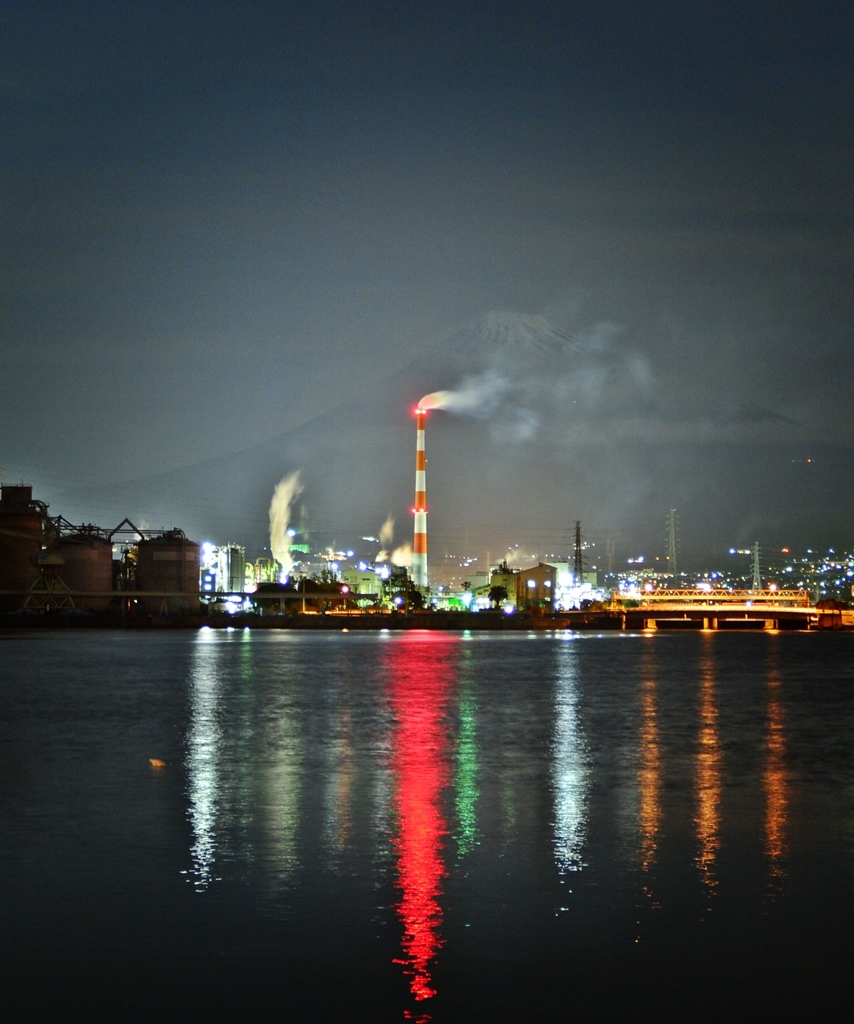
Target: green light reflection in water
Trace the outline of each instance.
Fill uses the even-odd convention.
[[[459,728],[454,785],[456,796],[455,806],[457,826],[455,837],[460,858],[469,853],[478,842],[477,818],[478,778],[479,773],[476,716],[477,704],[474,693],[474,684],[470,675],[471,652],[464,648],[460,666],[459,715]]]

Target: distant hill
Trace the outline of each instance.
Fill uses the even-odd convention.
[[[504,545],[520,543],[546,551],[558,543],[568,546],[571,525],[580,518],[591,538],[615,537],[621,548],[663,549],[666,509],[679,508],[683,549],[781,539],[816,536],[816,523],[824,523],[831,538],[847,529],[854,488],[854,457],[848,447],[808,443],[792,420],[760,405],[677,414],[647,381],[635,355],[576,338],[541,317],[495,311],[453,333],[372,388],[355,392],[337,407],[275,437],[237,452],[86,495],[94,508],[110,507],[152,526],[179,525],[195,538],[245,543],[257,556],[267,540],[267,509],[274,486],[284,474],[299,469],[306,483],[298,514],[317,542],[359,547],[367,557],[375,552],[360,537],[374,535],[390,510],[397,519],[396,543],[409,538],[414,477],[414,405],[424,393],[488,379],[500,383],[487,404],[466,416],[431,412],[427,435],[431,549],[436,555],[446,551],[502,554]]]

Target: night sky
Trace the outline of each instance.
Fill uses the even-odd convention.
[[[502,370],[513,383],[501,401],[472,418],[445,415],[430,439],[432,528],[440,549],[528,541],[546,546],[576,519],[623,545],[663,543],[665,511],[677,504],[687,546],[712,551],[728,543],[854,544],[852,201],[852,17],[846,4],[579,2],[47,3],[5,3],[0,17],[0,140],[2,145],[0,473],[32,483],[53,512],[111,527],[124,515],[251,545],[262,535],[272,485],[292,469],[305,474],[305,516],[330,542],[347,543],[395,512],[403,540],[411,495],[415,432],[409,410],[422,394],[494,367],[493,352],[419,375],[424,353],[443,352],[489,315],[541,317],[574,340],[565,368],[546,378],[567,382],[538,399],[540,376],[524,357]],[[330,454],[350,409],[357,425],[343,469]],[[295,442],[308,432],[323,449]]]

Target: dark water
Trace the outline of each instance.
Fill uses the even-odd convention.
[[[829,1012],[836,999],[850,996],[854,936],[854,635],[761,634],[551,635],[427,633],[339,634],[204,632],[197,634],[0,634],[0,880],[4,993],[13,1020],[63,1011],[97,1019],[433,1020],[676,1019],[711,1009],[738,1019]]]

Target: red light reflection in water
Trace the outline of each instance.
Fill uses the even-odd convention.
[[[449,783],[450,773],[447,761],[448,738],[444,721],[445,705],[452,688],[460,639],[441,634],[409,632],[389,642],[387,662],[391,702],[397,721],[392,743],[392,768],[396,781],[396,804],[398,832],[395,842],[401,899],[396,908],[403,925],[402,946],[404,957],[394,962],[403,964],[411,978],[410,989],[417,1003],[435,996],[431,975],[431,962],[443,944],[439,930],[442,921],[441,880],[447,873],[440,855],[448,829],[441,807],[441,792]],[[404,1017],[422,1024],[430,1019],[429,1015],[406,1010]]]

